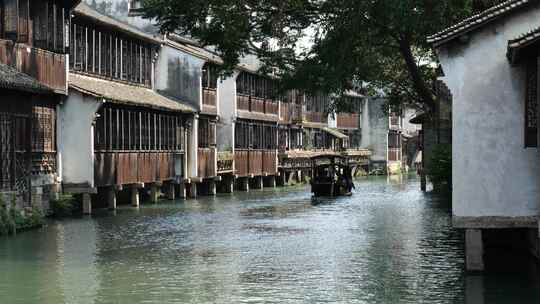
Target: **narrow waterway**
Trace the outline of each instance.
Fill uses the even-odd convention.
[[[525,273],[498,273],[482,276],[468,276],[463,272],[464,256],[462,234],[451,228],[450,204],[443,198],[420,192],[418,181],[413,178],[373,178],[358,181],[354,196],[332,200],[313,200],[305,187],[282,188],[193,200],[144,205],[138,210],[127,207],[119,209],[115,214],[104,212],[88,218],[51,222],[45,229],[20,234],[15,237],[0,239],[0,303],[299,303],[540,303],[539,281],[535,264]]]

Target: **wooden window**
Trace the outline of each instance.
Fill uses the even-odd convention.
[[[18,13],[19,15],[18,6],[18,0],[4,0],[3,24],[4,37],[11,40],[17,40],[18,36],[18,18],[19,20]]]
[[[538,147],[538,124],[537,120],[538,110],[538,58],[532,58],[528,60],[526,67],[527,72],[526,81],[526,92],[525,115],[525,147]]]
[[[32,113],[32,152],[44,152],[48,153],[56,151],[56,145],[55,141],[56,137],[55,122],[55,111],[54,106],[34,106]]]
[[[208,63],[206,63],[203,68],[202,79],[202,84],[204,88],[215,89],[217,88],[218,75],[216,66],[215,65]]]
[[[399,133],[395,132],[390,132],[388,136],[388,147],[391,148],[401,148],[401,136]]]
[[[98,111],[99,115],[97,120],[94,137],[95,150],[130,151],[179,151],[183,150],[184,133],[183,120],[178,115],[162,112],[151,112],[146,109],[120,107],[116,105],[106,105]]]

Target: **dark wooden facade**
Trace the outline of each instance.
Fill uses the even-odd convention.
[[[76,1],[44,0],[39,1],[21,0],[2,0],[0,4],[0,62],[13,67],[19,71],[28,75],[59,93],[67,94],[67,88],[66,84],[67,74],[65,53],[69,46],[65,38],[65,28],[69,23],[69,10]]]
[[[31,177],[56,173],[57,168],[56,161],[56,109],[57,97],[53,95],[41,95],[12,90],[0,90],[3,99],[0,105],[0,191],[15,191],[28,196],[31,185]]]
[[[105,79],[130,83],[130,84],[151,87],[152,63],[155,51],[153,44],[121,32],[112,30],[109,26],[96,23],[84,15],[76,15],[71,24],[70,45],[70,69],[79,73],[87,74]]]
[[[142,183],[162,182],[175,179],[177,172],[175,172],[175,163],[182,160],[185,149],[186,135],[185,119],[180,113],[154,110],[138,107],[130,107],[106,103],[99,111],[94,134],[94,142],[95,156],[94,179],[96,187]]]
[[[15,82],[0,89],[0,191],[14,191],[23,196],[23,201],[30,202],[30,191],[36,178],[40,178],[39,186],[47,186],[56,182],[52,176],[57,173],[56,116],[56,106],[61,100],[61,95],[67,94],[67,85],[66,52],[69,46],[66,42],[65,28],[69,23],[69,12],[76,1],[44,0],[40,1],[20,0],[2,0],[0,4],[0,63],[8,66]],[[25,78],[26,85],[18,86],[17,79]]]
[[[198,130],[198,177],[203,178],[210,178],[218,176],[217,167],[217,158],[216,135],[216,124],[215,117],[202,115],[199,117]]]
[[[273,123],[262,122],[258,121],[238,120],[235,125],[235,173],[239,176],[250,176],[275,175],[277,172],[277,160],[278,138],[277,125]]]
[[[239,111],[239,116],[247,119],[259,117],[264,117],[264,120],[275,121],[279,121],[279,105],[280,97],[278,93],[278,87],[276,81],[259,75],[246,72],[241,72],[236,81],[237,85],[237,108]],[[255,115],[250,115],[251,112]]]

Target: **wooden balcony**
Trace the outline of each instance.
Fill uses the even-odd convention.
[[[202,113],[207,114],[213,115],[217,115],[217,90],[215,89],[207,88],[203,88],[202,92],[203,96],[202,101],[203,102]]]
[[[217,176],[216,163],[216,148],[198,148],[198,177],[203,178],[209,178]]]
[[[239,115],[241,118],[257,120],[272,120],[277,121],[279,118],[279,102],[277,101],[250,96],[246,95],[238,94],[237,97],[237,108],[239,111]]]
[[[94,179],[96,187],[133,184],[138,183],[147,183],[167,181],[175,178],[175,153],[165,152],[95,152],[94,175]]]
[[[337,114],[337,128],[340,129],[359,129],[359,114],[345,113],[339,113],[341,114]]]
[[[328,122],[328,115],[322,112],[317,112],[305,111],[303,114],[303,121],[313,123],[318,123],[327,124]]]
[[[40,49],[27,46],[27,45],[15,43],[9,40],[0,40],[0,62],[13,67],[19,71],[28,75],[34,78],[41,83],[52,89],[58,93],[67,94],[67,85],[66,87],[67,76],[66,55],[62,54],[58,54]]]
[[[249,176],[251,175],[256,176],[269,175],[273,175],[277,174],[277,152],[274,150],[253,150],[237,149],[234,156],[235,160],[235,171],[237,175],[242,176]]]

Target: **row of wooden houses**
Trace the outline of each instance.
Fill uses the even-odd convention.
[[[63,0],[32,1],[26,0],[5,0],[0,2],[0,96],[0,192],[16,194],[22,203],[47,206],[48,199],[61,192],[81,195],[85,213],[92,213],[92,203],[107,202],[109,208],[116,208],[118,193],[129,194],[131,205],[138,206],[140,193],[149,193],[151,201],[156,201],[161,192],[171,199],[178,197],[195,197],[199,194],[213,195],[218,191],[228,192],[288,183],[291,178],[299,179],[310,174],[309,158],[320,153],[338,153],[347,155],[360,168],[367,165],[371,154],[368,144],[362,144],[362,108],[369,102],[364,96],[351,92],[348,97],[359,106],[351,113],[327,113],[330,97],[322,94],[294,91],[278,94],[276,79],[259,74],[256,59],[246,58],[228,78],[220,79],[215,68],[222,62],[215,54],[191,41],[175,35],[156,35],[99,12],[83,2]]]

